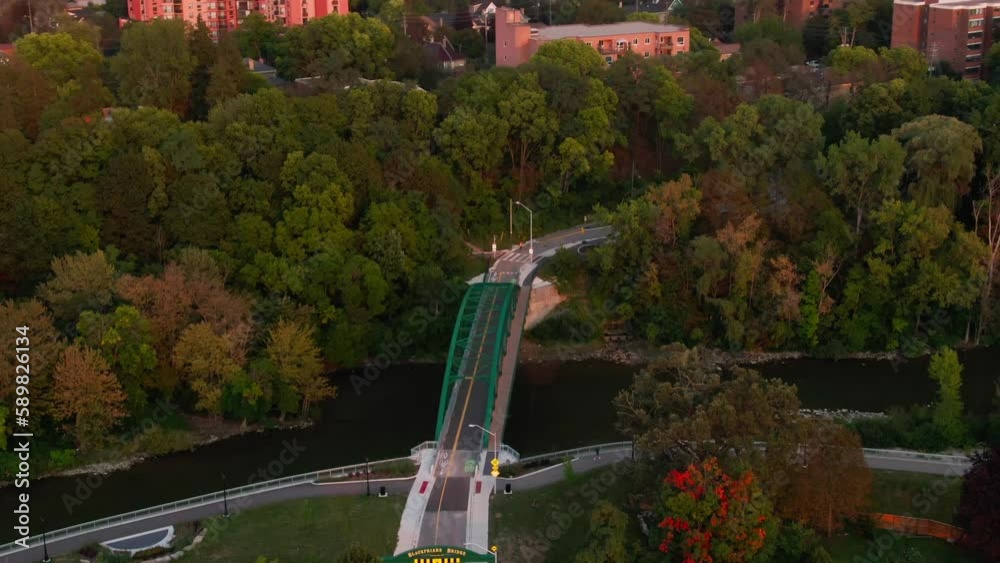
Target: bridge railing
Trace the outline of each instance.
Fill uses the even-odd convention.
[[[404,461],[410,461],[410,457],[398,457],[305,473],[251,484],[197,496],[71,526],[45,533],[46,541],[51,542],[72,537],[95,530],[134,521],[167,514],[183,510],[222,502],[225,496],[230,500],[254,494],[317,481],[322,479],[341,478],[357,475],[364,475],[366,467],[370,469],[375,466]],[[26,549],[14,543],[0,544],[0,557]],[[34,547],[41,544],[42,535],[28,537],[27,545]]]
[[[967,464],[971,461],[969,457],[964,455],[936,454],[906,450],[863,448],[863,451],[866,456],[878,457],[915,459],[939,462],[953,464]]]
[[[439,445],[439,441],[425,441],[411,449],[411,458],[417,456],[421,451],[429,449],[437,449]]]
[[[615,453],[623,451],[631,451],[632,445],[632,441],[621,441],[588,446],[531,456],[520,458],[519,462],[523,464],[538,461],[543,461],[577,457],[583,455],[590,455],[595,454],[599,451],[601,453]]]

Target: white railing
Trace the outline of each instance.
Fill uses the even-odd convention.
[[[46,541],[51,542],[68,538],[99,529],[201,506],[223,501],[224,495],[223,490],[203,495],[117,515],[76,525],[46,533]],[[364,475],[365,469],[373,466],[402,461],[412,461],[407,457],[400,457],[323,470],[255,483],[226,490],[225,494],[229,499],[233,499],[301,484],[309,483],[322,479],[341,478],[356,475]],[[12,543],[0,545],[0,556],[10,555],[25,548]],[[34,546],[41,543],[41,534],[28,539],[28,544]]]
[[[944,463],[965,465],[971,462],[969,456],[959,455],[937,454],[906,450],[863,448],[863,452],[867,456],[889,458],[898,458],[915,459],[940,462]]]
[[[501,452],[507,453],[509,455],[515,460],[520,461],[520,454],[516,450],[509,446],[505,444],[501,444]]]
[[[520,458],[519,463],[526,463],[536,461],[570,458],[577,457],[581,455],[594,454],[599,450],[602,453],[614,453],[624,451],[631,451],[632,445],[632,441],[622,441],[582,447],[555,452]]]
[[[438,441],[425,441],[411,449],[411,457],[417,457],[421,451],[428,449],[432,449],[436,450],[438,447]]]

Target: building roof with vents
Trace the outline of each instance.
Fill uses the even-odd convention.
[[[538,28],[538,36],[545,40],[554,40],[567,38],[604,36],[622,34],[653,33],[664,33],[686,31],[687,27],[671,24],[663,24],[639,21],[596,25],[578,24],[562,25]]]

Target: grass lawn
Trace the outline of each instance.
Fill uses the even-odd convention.
[[[835,562],[840,563],[902,563],[984,563],[983,560],[957,546],[952,545],[942,540],[927,538],[910,538],[886,536],[894,540],[885,552],[881,554],[865,539],[851,536],[831,538],[823,543]],[[878,531],[876,537],[880,537],[888,532]],[[883,540],[883,544],[888,545],[888,540]]]
[[[229,519],[229,525],[214,535],[210,530],[204,542],[185,556],[183,561],[200,562],[254,563],[260,555],[286,563],[315,563],[335,561],[352,543],[357,543],[381,555],[391,554],[395,547],[400,518],[406,497],[397,496],[383,499],[360,497],[326,497],[298,500],[246,511]]]
[[[873,470],[872,511],[930,519],[952,524],[954,513],[959,501],[962,480],[960,476],[945,476],[917,473]]]
[[[539,489],[518,493],[515,486],[513,495],[498,494],[492,506],[491,540],[498,548],[499,558],[507,562],[541,563],[546,562],[566,563],[585,547],[589,540],[590,513],[602,499],[621,507],[629,489],[628,476],[615,475],[610,469],[599,469],[575,477],[572,481],[565,481]],[[637,524],[632,520],[630,532],[638,542],[642,537]],[[602,476],[608,485],[602,484]]]

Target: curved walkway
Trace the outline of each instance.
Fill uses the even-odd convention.
[[[93,543],[103,542],[168,526],[221,515],[224,508],[222,502],[214,502],[100,528],[48,543],[50,556],[71,552]],[[282,488],[252,492],[230,497],[228,501],[231,518],[238,518],[242,511],[285,501],[326,496],[360,496],[366,493],[366,484],[364,480],[321,484],[303,483]],[[901,450],[868,450],[864,451],[866,460],[871,468],[943,475],[960,475],[968,468],[969,460],[960,456],[935,455]],[[569,457],[575,472],[580,473],[608,466],[631,458],[631,446],[627,441],[558,452],[534,457],[530,459],[550,458],[558,461]],[[535,489],[561,481],[566,477],[560,462],[552,466],[518,477],[498,479],[497,493],[501,494],[507,484],[519,491]],[[371,480],[372,492],[385,485],[388,494],[403,495],[410,493],[415,477],[393,479]],[[42,560],[42,547],[38,545],[0,557],[3,563],[27,563]]]

